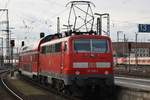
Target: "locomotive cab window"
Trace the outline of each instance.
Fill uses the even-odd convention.
[[[94,39],[96,40],[92,40],[92,52],[96,52],[103,53],[107,52],[107,41],[105,40],[98,40]]]
[[[108,52],[108,49],[107,40],[93,39],[76,39],[78,40],[74,40],[74,48],[75,52],[91,52],[100,53],[104,53]]]
[[[90,52],[90,40],[88,39],[84,39],[80,40],[75,40],[74,43],[74,50],[77,52]]]

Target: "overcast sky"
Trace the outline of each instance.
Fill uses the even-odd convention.
[[[65,7],[65,5],[71,0],[0,0],[0,8],[9,8],[10,26],[14,28],[13,30],[12,28],[13,37],[14,37],[18,40],[26,39],[27,41],[36,40],[38,39],[39,35],[40,32],[44,32],[47,34],[51,34],[55,32],[56,32],[56,20],[58,16],[60,16],[61,24],[65,22],[68,17],[68,15],[69,7]],[[116,32],[119,31],[123,31],[126,35],[129,40],[132,41],[135,39],[135,32],[137,32],[137,25],[140,23],[150,23],[150,10],[149,3],[150,5],[150,0],[90,0],[97,6],[94,8],[94,12],[103,13],[109,13],[110,15],[111,21],[111,36],[113,41],[117,40],[116,39]],[[144,41],[149,39],[150,35],[146,34],[140,34],[138,35],[139,41]],[[4,17],[4,13],[0,12],[0,20]],[[123,39],[123,34],[120,34],[120,39]]]

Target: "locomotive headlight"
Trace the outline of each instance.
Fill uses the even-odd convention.
[[[86,62],[74,62],[73,64],[73,68],[88,68],[88,63]]]
[[[78,75],[81,73],[78,71],[76,71],[75,74]]]
[[[111,63],[109,62],[96,62],[96,67],[99,68],[107,68],[111,67]]]
[[[107,75],[110,73],[107,71],[105,71],[104,74]]]

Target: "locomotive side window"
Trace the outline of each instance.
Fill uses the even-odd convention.
[[[54,53],[55,51],[55,45],[52,45],[50,46],[52,51],[49,53]]]
[[[51,46],[46,46],[46,53],[48,53],[52,51],[51,48]]]
[[[107,40],[93,39],[79,39],[81,40],[77,39],[79,40],[74,40],[74,50],[77,52],[89,52],[104,53],[108,51],[108,49]]]
[[[42,51],[40,51],[44,54],[50,53],[54,53],[61,52],[61,43],[57,43],[55,44],[44,46],[42,47]]]
[[[49,53],[53,52],[53,48],[54,48],[51,44],[49,47]]]
[[[61,50],[61,43],[57,43],[56,45],[55,43],[55,52],[60,52]]]

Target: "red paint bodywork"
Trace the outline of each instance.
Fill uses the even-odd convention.
[[[76,36],[71,36],[67,39],[64,40],[63,38],[53,40],[49,41],[49,43],[52,42],[59,40],[61,41],[61,52],[55,53],[44,54],[40,53],[41,51],[41,45],[47,44],[40,42],[39,42],[36,47],[32,50],[24,52],[22,52],[20,56],[19,67],[20,68],[27,71],[32,72],[40,73],[41,72],[53,73],[65,75],[75,75],[76,71],[80,71],[80,75],[101,75],[105,74],[105,71],[109,72],[109,74],[113,74],[113,64],[112,47],[110,38],[106,36],[90,35],[74,35]],[[73,48],[72,41],[76,39],[86,39],[104,39],[108,40],[108,42],[109,52],[105,53],[92,53],[93,56],[94,54],[94,57],[92,57],[91,58],[91,53],[79,53],[74,51]],[[73,62],[87,62],[91,63],[90,68],[73,68]],[[111,63],[111,67],[107,68],[99,68],[93,67],[96,65],[92,64],[96,62],[109,62]],[[64,44],[67,43],[67,49],[68,50],[64,51]],[[28,66],[29,64],[31,68],[26,67]],[[47,41],[46,43],[48,43]],[[32,56],[32,60],[31,58]]]

